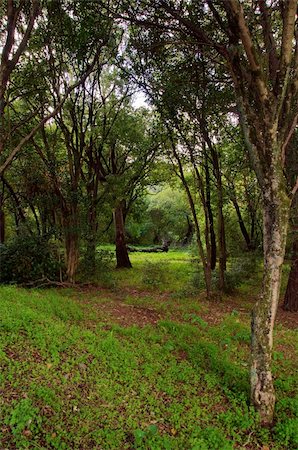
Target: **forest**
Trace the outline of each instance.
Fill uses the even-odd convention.
[[[298,115],[298,0],[1,0],[0,9],[0,449],[148,449],[159,450],[298,449]]]

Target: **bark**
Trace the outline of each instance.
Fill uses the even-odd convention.
[[[233,192],[231,199],[231,200],[233,204],[237,215],[238,221],[242,235],[245,241],[246,245],[248,251],[254,250],[255,248],[254,244],[248,232],[243,219],[239,205],[237,201],[236,194],[235,196]],[[254,228],[253,226],[253,222],[252,224],[251,232],[253,236],[253,232]]]
[[[65,242],[66,269],[67,276],[67,280],[72,283],[75,281],[75,275],[77,270],[79,259],[79,236],[78,213],[77,208],[73,205],[70,211],[68,211],[65,215],[65,211],[62,219],[63,223]]]
[[[97,219],[96,209],[96,205],[93,198],[90,199],[91,202],[88,213],[88,232],[87,241],[86,256],[90,270],[95,270],[96,258],[96,239],[98,226]]]
[[[214,227],[214,220],[213,213],[211,205],[211,195],[210,178],[210,174],[208,160],[206,152],[205,153],[205,168],[206,190],[206,205],[208,213],[209,223],[210,235],[211,257],[211,270],[214,270],[216,266],[216,256],[217,252],[216,243],[216,237]]]
[[[3,209],[1,207],[0,212],[0,243],[4,243],[5,241],[5,214]]]
[[[271,364],[273,340],[273,328],[278,305],[283,261],[284,257],[286,241],[290,200],[275,173],[270,181],[270,186],[266,186],[263,193],[264,213],[264,271],[261,295],[254,308],[252,322],[252,352],[251,375],[251,399],[256,409],[259,413],[263,424],[268,425],[272,423],[275,403],[275,395],[271,370]]]
[[[191,241],[193,236],[194,231],[194,227],[193,224],[190,219],[188,215],[186,215],[187,225],[187,231],[184,238],[183,239],[182,244],[183,246],[187,246]]]
[[[117,268],[131,268],[132,266],[130,261],[126,244],[125,233],[124,223],[123,212],[125,206],[122,200],[116,207],[114,211],[115,238],[116,252]]]
[[[75,275],[77,270],[79,257],[78,242],[78,237],[77,233],[73,233],[69,232],[66,237],[65,240],[66,258],[67,268],[66,266],[67,272],[67,278],[69,282],[73,283],[75,280]]]

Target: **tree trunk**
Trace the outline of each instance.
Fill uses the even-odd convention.
[[[217,251],[216,244],[216,237],[214,227],[214,222],[213,213],[211,205],[211,191],[210,176],[209,165],[208,161],[207,152],[205,150],[204,154],[205,158],[205,168],[206,190],[206,205],[208,213],[209,221],[210,236],[211,254],[211,270],[214,270],[216,267],[216,255]]]
[[[189,245],[192,239],[194,232],[194,228],[193,224],[190,219],[188,215],[186,215],[187,225],[187,231],[184,238],[183,237],[182,245],[185,246]]]
[[[76,207],[72,207],[71,211],[67,217],[63,217],[63,221],[65,240],[66,266],[67,277],[68,281],[72,283],[74,282],[79,260],[79,233],[78,216],[78,212]]]
[[[218,159],[217,151],[214,151],[217,159],[217,167],[218,165],[217,174],[217,182],[218,204],[218,238],[219,260],[219,289],[223,292],[225,289],[225,276],[227,257],[226,244],[225,231],[225,227],[223,211],[223,195],[222,176]]]
[[[224,292],[225,286],[225,276],[227,256],[226,246],[225,229],[223,210],[223,193],[222,176],[219,158],[219,155],[210,138],[206,121],[204,117],[203,117],[200,122],[201,129],[203,137],[210,151],[212,160],[214,173],[216,180],[216,185],[218,200],[217,198],[218,220],[218,242],[219,264],[219,289]]]
[[[67,274],[67,278],[69,282],[73,283],[74,281],[75,275],[78,265],[79,256],[78,243],[78,237],[76,233],[68,233],[66,239],[65,238],[66,252]]]
[[[116,250],[117,268],[131,268],[132,266],[130,261],[126,244],[125,235],[124,222],[123,213],[124,205],[124,201],[120,201],[114,211],[115,238]]]
[[[233,192],[231,200],[234,206],[237,215],[238,221],[242,235],[245,241],[246,245],[248,251],[251,251],[255,249],[254,243],[253,243],[244,223],[239,205],[237,201],[236,195]]]
[[[292,261],[291,268],[289,276],[284,300],[283,309],[287,311],[296,312],[298,311],[298,239],[297,237],[293,244],[292,257]]]
[[[209,230],[208,225],[206,220],[205,221],[206,252],[206,256],[203,248],[201,236],[200,226],[196,211],[194,200],[186,179],[184,173],[183,166],[178,154],[173,143],[172,142],[172,147],[173,153],[178,164],[179,170],[179,175],[187,196],[193,219],[196,235],[196,239],[198,250],[201,260],[203,267],[206,290],[206,295],[208,300],[210,297],[211,291],[212,273],[211,269],[210,250],[210,246],[208,241],[209,237]],[[196,178],[201,196],[203,201],[204,193],[202,187],[201,178],[199,173],[195,164],[194,163],[194,167],[196,174]],[[205,219],[209,219],[206,213],[206,207],[205,203],[203,203],[205,215]]]
[[[97,220],[96,207],[95,202],[91,198],[91,203],[89,207],[88,216],[88,230],[86,250],[86,257],[90,270],[95,270],[96,256],[96,241],[98,225]]]
[[[0,243],[4,243],[5,241],[5,216],[4,211],[1,207],[0,212]]]
[[[282,267],[285,250],[287,231],[290,200],[287,196],[284,188],[279,181],[278,177],[275,173],[272,177],[271,184],[263,189],[264,217],[264,271],[261,295],[254,308],[252,320],[252,352],[251,375],[251,395],[252,401],[260,415],[262,423],[266,425],[272,424],[274,411],[275,399],[275,395],[271,370],[271,364],[273,340],[273,328],[278,305],[281,279]]]

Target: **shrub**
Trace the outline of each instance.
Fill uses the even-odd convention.
[[[258,263],[254,254],[249,256],[245,256],[236,258],[231,258],[230,265],[226,273],[226,291],[230,292],[237,288],[241,286],[241,284],[253,277],[258,269]]]
[[[48,278],[52,280],[58,280],[62,266],[61,262],[59,262],[59,250],[55,244],[51,243],[45,238],[40,236],[26,235],[19,235],[7,244],[0,244],[0,282],[5,283],[27,283],[36,281],[43,278]]]
[[[112,272],[116,265],[115,252],[110,250],[102,249],[97,249],[94,264],[90,259],[87,253],[82,259],[80,263],[79,270],[79,278],[81,281],[92,282],[98,282],[107,287],[114,287],[114,279],[112,275]]]

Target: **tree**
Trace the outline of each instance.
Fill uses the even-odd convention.
[[[260,0],[252,4],[235,0],[178,3],[166,0],[160,0],[157,9],[152,1],[136,2],[130,8],[126,5],[129,21],[152,31],[155,53],[158,53],[158,46],[178,45],[182,41],[188,43],[195,53],[204,53],[206,58],[212,58],[216,66],[224,62],[227,73],[233,82],[235,99],[240,112],[241,122],[252,164],[257,177],[262,196],[264,225],[264,271],[261,295],[254,308],[252,326],[251,391],[251,398],[265,425],[273,422],[275,396],[271,370],[271,360],[273,341],[273,329],[279,299],[282,265],[284,257],[290,207],[292,199],[298,188],[298,180],[288,189],[284,173],[285,158],[298,118],[298,104],[297,100],[298,84],[298,41],[295,26],[297,6],[296,0],[290,0],[277,4]]]
[[[0,176],[9,167],[15,158],[37,132],[51,119],[59,112],[70,93],[81,84],[85,82],[97,63],[99,55],[103,53],[108,44],[113,23],[108,16],[96,15],[91,15],[89,11],[96,11],[97,3],[90,1],[87,10],[81,1],[68,2],[64,1],[43,2],[36,0],[21,1],[7,0],[6,7],[2,4],[0,10],[2,22],[0,32],[0,42],[4,43],[1,54],[0,73],[0,123],[1,127],[0,142]],[[51,77],[52,63],[54,54],[55,64],[63,64],[62,53],[69,61],[77,57],[77,69],[76,76],[72,83],[68,83],[60,93],[59,100],[54,97],[51,102],[49,95],[44,95],[48,89],[47,76]],[[10,121],[11,111],[15,111],[15,103],[21,100],[27,103],[28,113],[22,114],[20,120],[14,123]],[[21,133],[18,140],[14,139],[16,132],[27,124],[26,134]],[[33,105],[26,102],[34,90],[37,102]],[[83,56],[89,62],[84,65],[80,65]],[[54,52],[48,51],[51,45],[55,47]],[[41,70],[35,79],[37,66]],[[60,33],[62,29],[67,30],[64,36]],[[25,51],[30,44],[30,52]],[[40,90],[36,89],[36,85],[40,85]]]
[[[98,171],[101,182],[104,186],[113,209],[117,265],[118,268],[131,267],[126,245],[125,232],[125,221],[127,213],[146,185],[149,171],[155,156],[160,146],[160,140],[153,131],[153,118],[150,113],[143,110],[134,110],[129,103],[126,88],[123,92],[115,79],[115,85],[109,86],[110,95],[102,96],[103,107],[97,120],[100,137],[88,154],[88,160]]]

